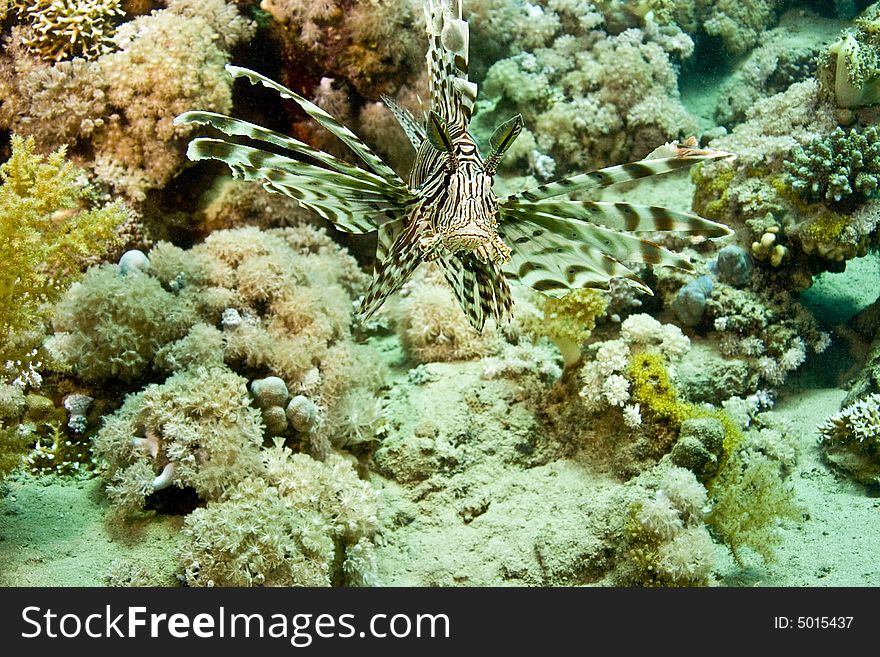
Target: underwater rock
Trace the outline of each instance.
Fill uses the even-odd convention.
[[[291,399],[286,409],[286,417],[291,426],[297,431],[303,433],[307,433],[315,429],[320,421],[320,415],[319,410],[316,404],[308,398],[302,395],[297,395]]]
[[[672,311],[685,326],[696,326],[701,322],[706,310],[707,301],[712,292],[714,286],[710,277],[703,275],[692,281],[681,288],[672,303]]]
[[[712,418],[692,418],[683,422],[679,433],[679,437],[671,452],[670,456],[673,463],[694,473],[700,481],[705,481],[717,472],[720,458],[723,454],[723,445],[725,434],[724,428],[719,420]]]
[[[146,254],[139,250],[128,250],[121,256],[118,262],[118,266],[121,274],[125,275],[134,270],[143,271],[147,271],[150,266],[150,261]]]
[[[250,386],[251,392],[254,396],[257,406],[262,409],[266,409],[270,407],[284,407],[289,398],[288,388],[284,380],[276,376],[271,376],[262,379],[258,379],[253,381]]]
[[[753,269],[751,257],[746,250],[736,245],[727,245],[721,249],[712,264],[720,280],[735,287],[743,287],[749,283]]]

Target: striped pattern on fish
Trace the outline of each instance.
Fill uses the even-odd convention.
[[[378,232],[375,273],[359,311],[369,317],[426,261],[437,262],[470,324],[479,332],[490,319],[498,323],[509,317],[513,306],[509,282],[527,285],[554,297],[582,287],[606,287],[611,278],[624,277],[650,295],[651,291],[624,263],[635,262],[690,269],[688,260],[657,244],[637,236],[644,232],[675,232],[716,238],[730,233],[729,228],[697,216],[660,207],[567,199],[568,195],[671,172],[698,162],[730,157],[729,153],[670,144],[643,160],[579,174],[498,199],[493,190],[496,167],[523,127],[519,115],[499,126],[490,139],[491,152],[484,159],[469,129],[478,87],[468,79],[468,24],[463,19],[461,0],[426,0],[424,5],[428,45],[430,106],[422,122],[392,100],[383,98],[417,153],[406,183],[354,133],[307,99],[258,73],[240,67],[226,66],[230,74],[267,87],[292,101],[349,147],[365,167],[354,166],[296,139],[232,117],[205,111],[185,112],[175,122],[210,126],[230,137],[245,137],[257,142],[251,146],[220,138],[195,138],[187,149],[191,160],[213,159],[225,162],[236,177],[259,182],[269,191],[285,194],[348,233]],[[260,142],[285,150],[283,155],[259,147]]]

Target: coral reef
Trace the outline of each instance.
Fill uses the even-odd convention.
[[[582,14],[581,3],[551,3],[547,11],[536,5],[534,20],[529,24],[534,42],[525,42],[528,49],[493,64],[482,87],[474,125],[478,139],[487,137],[494,126],[516,113],[523,114],[525,128],[505,160],[507,167],[525,165],[539,180],[557,176],[577,168],[593,168],[644,157],[660,144],[693,132],[697,124],[679,101],[674,59],[689,56],[694,43],[682,32],[645,31],[634,28],[613,36],[599,30],[604,17],[595,11]]]
[[[23,24],[18,35],[26,49],[44,59],[56,61],[74,57],[92,59],[107,51],[115,23],[124,15],[120,0],[38,0],[27,2],[19,0],[12,4]]]
[[[78,277],[85,266],[99,260],[120,245],[117,233],[129,219],[128,211],[120,202],[101,206],[90,200],[91,189],[82,180],[61,149],[48,156],[36,154],[34,140],[13,136],[11,158],[0,167],[0,307],[0,329],[4,336],[0,350],[1,378],[19,378],[22,383],[39,384],[39,369],[42,359],[37,350],[44,336],[51,305]]]
[[[228,489],[219,500],[193,512],[186,518],[180,555],[188,586],[292,586],[373,585],[376,579],[372,553],[372,539],[377,527],[377,495],[368,483],[359,480],[350,462],[332,453],[324,463],[276,446],[263,454],[264,470],[261,478],[247,477]]]
[[[743,121],[756,101],[784,91],[794,83],[804,81],[812,77],[815,71],[815,61],[825,47],[836,39],[841,27],[841,22],[817,16],[811,12],[799,9],[788,12],[781,17],[778,28],[762,33],[760,43],[737,65],[733,74],[722,85],[714,112],[714,118],[720,124],[730,128]]]
[[[172,125],[173,117],[194,106],[225,112],[231,108],[231,83],[223,68],[229,60],[229,48],[253,35],[253,26],[223,0],[172,0],[166,8],[121,24],[110,40],[107,52],[90,61],[79,58],[49,66],[30,55],[15,37],[0,61],[0,88],[5,102],[0,107],[0,125],[26,135],[33,135],[43,148],[55,148],[66,142],[76,162],[132,200],[141,201],[149,190],[163,187],[181,167],[188,128]]]

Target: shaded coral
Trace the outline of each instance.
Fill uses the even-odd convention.
[[[749,55],[738,64],[731,77],[725,81],[720,90],[719,99],[714,111],[715,120],[729,128],[745,119],[756,101],[786,90],[791,84],[811,78],[815,71],[815,61],[823,48],[837,37],[841,22],[823,18],[802,9],[786,12],[781,19],[778,27],[763,34],[759,44]]]

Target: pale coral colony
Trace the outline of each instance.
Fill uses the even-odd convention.
[[[249,84],[235,84],[224,67],[230,63],[259,71],[310,99],[356,133],[403,176],[415,154],[382,97],[422,117],[427,40],[420,0],[0,0],[2,51],[0,55],[0,257],[0,506],[35,486],[94,487],[100,494],[80,500],[82,518],[100,513],[111,540],[146,524],[167,533],[167,550],[148,567],[136,537],[109,551],[95,583],[131,585],[737,585],[754,573],[776,584],[818,584],[781,568],[777,557],[813,535],[823,497],[849,485],[849,498],[865,498],[880,485],[880,309],[877,250],[880,219],[880,4],[859,0],[465,0],[463,10],[471,31],[470,74],[479,87],[472,128],[484,148],[495,125],[519,112],[524,128],[500,166],[496,187],[517,191],[574,173],[642,159],[662,144],[695,136],[699,144],[736,155],[619,191],[614,198],[689,210],[732,229],[733,236],[712,240],[657,234],[662,245],[689,257],[695,271],[632,265],[654,296],[614,279],[608,289],[578,290],[558,299],[516,286],[513,320],[476,332],[461,312],[441,271],[428,263],[375,315],[364,321],[355,311],[369,284],[376,236],[344,234],[288,198],[229,177],[226,168],[185,158],[195,127],[173,121],[189,109],[232,113],[352,161],[349,151],[292,104]],[[806,426],[790,410],[819,391],[835,404]],[[25,558],[3,552],[0,583],[12,583]],[[13,515],[0,526],[6,552],[22,532]],[[827,474],[819,494],[798,473],[809,466]]]

